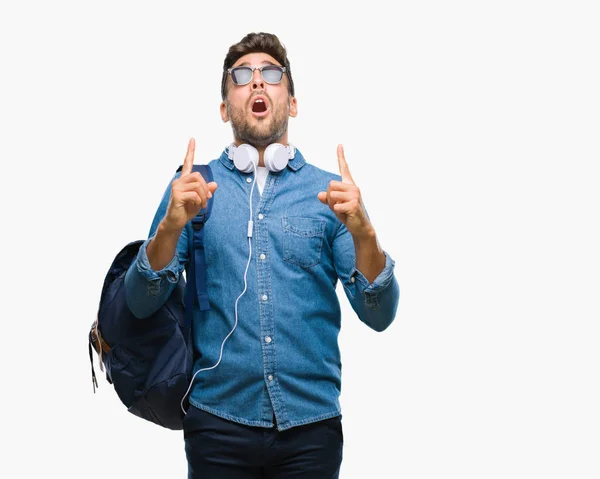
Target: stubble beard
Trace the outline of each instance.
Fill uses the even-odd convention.
[[[287,130],[288,125],[289,107],[287,105],[281,105],[274,109],[268,117],[256,118],[259,121],[257,125],[251,123],[246,117],[243,110],[239,109],[235,109],[227,102],[227,113],[231,122],[232,129],[235,137],[243,143],[265,147],[280,140]]]

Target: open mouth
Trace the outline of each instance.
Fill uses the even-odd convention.
[[[257,98],[252,104],[252,112],[255,113],[265,113],[267,110],[267,105],[263,99],[259,98]]]

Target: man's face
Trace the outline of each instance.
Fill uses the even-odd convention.
[[[288,118],[297,116],[296,99],[288,95],[288,79],[285,73],[281,82],[277,84],[270,84],[265,82],[259,70],[254,70],[251,82],[246,85],[235,85],[229,74],[226,100],[221,105],[220,110],[223,121],[231,121],[234,137],[241,142],[264,147],[276,142],[287,144],[287,134]],[[273,57],[264,53],[250,53],[237,60],[232,67],[247,66],[254,68],[269,65],[280,65]]]

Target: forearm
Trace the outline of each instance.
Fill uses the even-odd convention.
[[[356,269],[360,271],[370,284],[372,283],[383,270],[386,263],[385,255],[378,242],[374,229],[371,228],[366,234],[360,237],[353,236],[354,245],[356,260]]]
[[[158,227],[155,235],[147,246],[147,255],[151,268],[156,271],[162,270],[167,265],[171,262],[176,252],[178,242],[181,235],[182,229],[174,229],[169,227],[163,219]]]

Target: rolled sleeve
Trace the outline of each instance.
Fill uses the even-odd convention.
[[[128,269],[125,278],[126,298],[127,304],[134,316],[141,318],[148,317],[160,308],[169,296],[178,282],[183,268],[179,260],[179,254],[176,252],[172,260],[165,267],[158,271],[152,269],[147,256],[147,247],[152,238],[150,238],[141,245],[135,260]]]
[[[150,238],[141,245],[136,258],[136,264],[139,274],[149,282],[162,282],[167,281],[175,284],[178,282],[181,269],[178,252],[176,252],[172,260],[162,269],[158,271],[152,269],[147,256],[147,247],[152,238]]]
[[[352,270],[350,276],[350,281],[356,284],[364,293],[371,294],[376,293],[386,288],[394,278],[394,271],[395,263],[388,253],[384,251],[385,259],[385,264],[384,268],[371,284],[365,277],[355,266]]]
[[[340,226],[335,238],[333,246],[336,272],[342,283],[346,295],[353,309],[361,321],[375,331],[383,331],[392,323],[395,317],[399,301],[400,292],[398,283],[395,276],[395,262],[387,252],[383,251],[385,255],[385,264],[383,269],[371,284],[356,267],[356,259],[353,241],[346,227]]]
[[[386,260],[384,268],[371,284],[365,277],[355,266],[352,270],[350,277],[350,293],[355,302],[359,298],[363,298],[365,302],[361,305],[355,303],[355,310],[363,312],[358,315],[363,321],[375,330],[381,331],[389,326],[394,319],[399,297],[399,288],[396,280],[394,274],[395,263],[388,253],[384,251]]]

